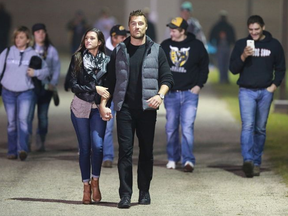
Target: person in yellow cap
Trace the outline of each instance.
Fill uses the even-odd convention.
[[[168,162],[166,166],[169,169],[175,169],[177,162],[181,161],[184,172],[193,172],[195,164],[195,158],[193,154],[194,138],[194,124],[198,107],[199,93],[201,89],[207,81],[209,69],[208,70],[209,60],[207,52],[202,42],[196,39],[195,35],[187,32],[188,24],[182,17],[176,17],[167,24],[170,30],[170,34],[171,38],[163,41],[161,45],[166,55],[174,81],[174,85],[169,91],[164,100],[167,121],[166,126],[167,146]],[[181,134],[179,134],[179,125],[181,125]]]
[[[114,156],[114,148],[113,137],[114,119],[112,118],[111,120],[107,122],[103,146],[103,161],[102,166],[105,168],[112,168],[113,164]],[[118,24],[114,26],[113,26],[110,31],[110,36],[106,41],[105,46],[106,44],[106,53],[109,57],[112,53],[112,52],[117,45],[125,40],[127,36],[127,32],[128,32],[124,27],[124,26]],[[110,107],[112,114],[113,118],[115,116],[114,103],[112,102]]]

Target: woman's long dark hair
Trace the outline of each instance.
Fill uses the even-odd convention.
[[[75,53],[79,52],[79,51],[83,52],[86,48],[85,47],[85,38],[88,32],[92,32],[91,31],[96,33],[98,40],[98,41],[102,42],[101,43],[99,46],[98,50],[104,53],[105,53],[105,39],[103,33],[99,29],[95,28],[89,28],[84,34],[81,40],[79,48],[77,49]]]
[[[49,38],[47,31],[45,31],[46,35],[45,34],[44,47],[44,52],[42,58],[45,60],[48,54],[48,49],[49,45],[53,45],[50,39]],[[32,48],[35,49],[35,45],[36,43],[34,39]]]
[[[99,46],[98,50],[104,53],[105,55],[105,39],[103,34],[99,29],[95,28],[89,28],[84,34],[81,40],[79,48],[78,48],[74,54],[75,58],[75,68],[77,72],[79,72],[83,61],[82,58],[82,54],[85,49],[86,49],[85,44],[85,38],[88,32],[92,32],[91,31],[96,33],[98,40],[102,43]]]

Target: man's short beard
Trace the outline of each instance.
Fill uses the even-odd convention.
[[[146,36],[145,35],[144,33],[143,35],[139,36],[136,37],[131,35],[132,38],[137,39],[142,39]]]

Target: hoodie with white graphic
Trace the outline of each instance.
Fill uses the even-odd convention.
[[[195,86],[203,87],[207,80],[209,71],[209,61],[208,54],[203,44],[200,40],[196,39],[194,34],[188,33],[186,39],[179,42],[168,39],[164,40],[161,45],[166,55],[173,77],[175,83],[171,90],[186,90],[191,89]]]

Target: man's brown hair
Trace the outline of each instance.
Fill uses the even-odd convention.
[[[129,26],[131,19],[132,16],[143,16],[145,20],[146,25],[147,27],[147,18],[145,14],[140,10],[135,10],[137,11],[132,11],[129,16],[128,26]]]

